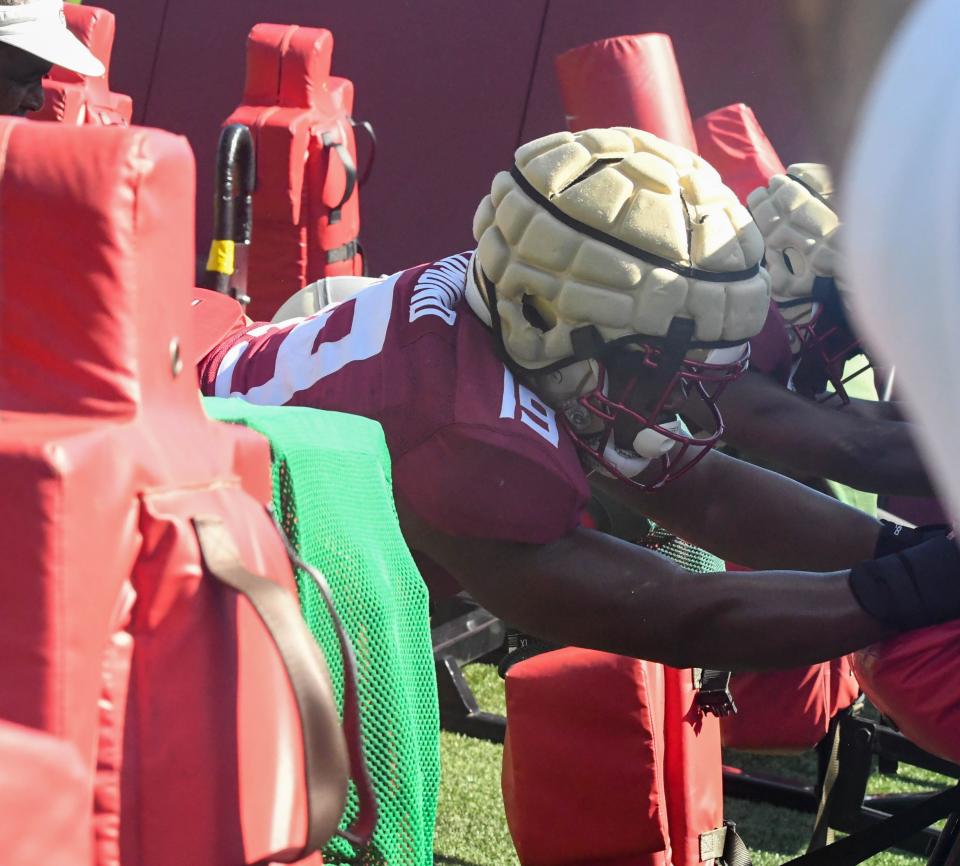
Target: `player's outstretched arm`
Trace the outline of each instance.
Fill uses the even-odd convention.
[[[720,403],[725,425],[724,440],[742,451],[745,455],[766,461],[796,475],[828,478],[861,490],[889,494],[928,496],[933,492],[924,466],[914,446],[909,422],[866,416],[863,412],[845,411],[798,396],[761,373],[749,372],[724,390]],[[710,421],[695,416],[704,410],[690,400],[694,422],[706,424]]]
[[[870,400],[853,397],[848,397],[849,402],[842,404],[832,400],[825,404],[829,408],[850,415],[855,415],[869,420],[906,422],[902,409],[902,403],[895,400]]]
[[[833,658],[887,636],[891,631],[860,608],[849,587],[847,571],[824,574],[769,572],[695,574],[684,571],[660,555],[615,538],[582,528],[546,546],[459,538],[436,532],[401,506],[401,524],[409,544],[452,574],[481,604],[511,624],[548,641],[659,661],[678,667],[701,666],[736,670],[796,666]]]
[[[824,572],[847,568],[860,561],[872,558],[881,527],[879,521],[784,476],[712,451],[685,475],[654,492],[644,493],[614,480],[592,474],[591,482],[603,487],[607,494],[635,509],[678,536],[726,560],[759,569],[785,569]]]

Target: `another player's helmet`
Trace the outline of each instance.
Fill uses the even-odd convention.
[[[648,489],[683,474],[719,440],[724,427],[715,401],[724,387],[746,369],[749,339],[762,328],[769,302],[769,277],[760,265],[763,241],[748,212],[711,166],[691,152],[636,129],[612,128],[549,135],[518,148],[512,170],[497,174],[473,221],[478,246],[468,275],[467,298],[474,311],[494,330],[508,364],[531,380],[538,394],[555,408],[580,448],[609,473]],[[692,435],[671,409],[678,392],[698,396],[710,407],[714,428]],[[643,426],[629,449],[616,448],[612,434],[615,420],[625,414]],[[610,394],[610,370],[629,371],[620,394]],[[653,461],[660,461],[660,475],[635,478]],[[646,408],[635,408],[641,395]]]
[[[866,361],[850,374],[844,375],[846,362],[863,351],[848,324],[839,269],[838,241],[841,223],[832,206],[833,186],[829,171],[824,165],[802,163],[789,166],[786,175],[774,175],[767,186],[756,189],[748,196],[748,205],[764,237],[766,248],[765,264],[771,278],[772,295],[787,324],[790,343],[797,365],[793,381],[796,389],[807,396],[823,399],[833,395],[824,393],[828,383],[833,386],[833,393],[845,402],[850,402],[844,384],[870,366]]]

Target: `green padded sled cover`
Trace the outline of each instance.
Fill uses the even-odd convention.
[[[265,435],[272,447],[274,501],[284,529],[303,559],[324,573],[331,587],[338,612],[351,639],[357,656],[364,745],[379,805],[379,820],[370,846],[359,858],[348,843],[335,838],[324,852],[324,863],[388,864],[392,866],[427,866],[433,862],[433,841],[439,783],[439,717],[430,632],[427,590],[400,533],[392,492],[391,465],[383,434],[378,423],[361,417],[298,407],[259,407],[237,399],[204,398],[205,409],[213,419],[242,424]],[[342,669],[337,640],[318,592],[309,576],[298,571],[297,578],[303,615],[325,654],[338,700],[342,702]],[[348,826],[358,807],[352,784],[342,827]]]

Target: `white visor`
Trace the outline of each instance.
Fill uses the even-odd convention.
[[[99,59],[71,33],[66,24],[62,0],[33,0],[25,4],[10,6],[0,6],[0,42],[14,46],[26,52],[56,65],[85,76],[98,77],[105,73],[105,68]]]

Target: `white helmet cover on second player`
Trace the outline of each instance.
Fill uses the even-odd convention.
[[[815,279],[819,277],[833,278],[841,289],[837,273],[839,261],[838,245],[840,221],[832,206],[833,186],[829,171],[826,166],[810,163],[800,163],[789,166],[785,175],[774,175],[766,186],[754,190],[748,197],[748,205],[763,236],[766,246],[766,266],[771,278],[772,295],[788,323],[795,325],[804,324],[812,317]]]

